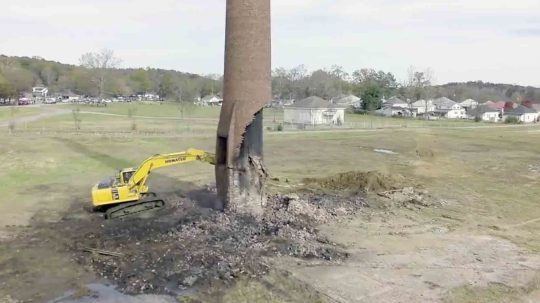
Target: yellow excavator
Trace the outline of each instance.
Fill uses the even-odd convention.
[[[150,192],[146,182],[151,172],[156,169],[196,161],[205,162],[214,165],[216,164],[215,154],[196,149],[189,149],[182,152],[167,154],[161,154],[155,155],[145,160],[136,168],[127,168],[120,170],[115,177],[105,180],[95,185],[92,190],[92,202],[94,210],[106,209],[105,214],[105,219],[113,219],[122,217],[145,211],[163,207],[165,202],[154,193]]]

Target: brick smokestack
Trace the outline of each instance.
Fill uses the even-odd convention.
[[[270,0],[227,0],[225,58],[223,102],[218,129],[216,151],[217,160],[216,171],[216,181],[218,193],[218,208],[226,210],[258,215],[262,212],[265,202],[264,185],[266,174],[263,163],[263,117],[262,110],[265,104],[271,102],[271,29]]]

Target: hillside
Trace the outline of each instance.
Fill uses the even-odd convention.
[[[273,77],[273,90],[275,98],[289,98],[300,99],[313,95],[329,99],[337,97],[346,92],[362,96],[367,88],[373,85],[377,86],[381,94],[387,96],[394,95],[412,99],[436,97],[447,97],[457,101],[461,101],[470,98],[483,102],[488,100],[521,101],[528,100],[540,102],[540,88],[505,84],[496,84],[479,81],[460,83],[453,83],[423,88],[418,96],[414,92],[415,88],[400,85],[391,73],[366,69],[358,70],[349,78],[344,76],[340,67],[314,71],[309,74],[302,65],[291,70],[275,69]],[[37,57],[11,57],[0,55],[0,98],[14,97],[24,92],[30,91],[32,86],[44,85],[48,87],[50,92],[69,92],[89,96],[100,96],[99,76],[94,69],[47,60]],[[215,75],[211,78],[189,73],[170,70],[147,68],[108,68],[103,71],[104,80],[102,90],[104,96],[130,95],[147,92],[153,92],[170,99],[177,99],[179,95],[183,100],[192,100],[197,97],[221,92],[222,82]]]
[[[488,83],[480,81],[474,81],[476,82],[456,83],[450,83],[438,86],[435,87],[438,96],[445,96],[457,100],[464,100],[470,98],[482,102],[490,100],[497,101],[523,101],[528,100],[538,102],[540,102],[540,88],[528,86],[529,87],[507,84],[500,84]]]
[[[0,98],[12,97],[24,92],[30,91],[32,86],[46,85],[51,93],[70,91],[79,95],[99,96],[99,86],[96,82],[96,71],[80,66],[65,64],[36,57],[11,57],[0,55]],[[186,73],[170,70],[148,68],[144,69],[120,68],[109,68],[104,71],[105,78],[103,91],[106,96],[127,95],[148,92],[156,92],[163,96],[175,97],[180,93],[183,99],[192,99],[198,96],[221,91],[221,82],[194,74]]]

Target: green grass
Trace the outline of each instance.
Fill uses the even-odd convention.
[[[154,104],[146,103],[134,102],[132,103],[111,103],[106,106],[98,106],[82,104],[64,105],[60,107],[72,110],[77,108],[82,111],[102,113],[107,113],[119,115],[125,115],[153,117],[181,118],[183,113],[183,118],[197,118],[201,119],[205,118],[212,119],[219,119],[220,107],[202,107],[191,105],[186,105],[182,106],[177,103],[172,102],[152,103]]]
[[[475,122],[471,120],[427,120],[420,118],[409,118],[387,117],[350,113],[346,113],[345,120],[345,126],[356,128],[372,128],[395,127],[468,127],[486,125],[494,125],[482,122]]]
[[[38,114],[42,111],[40,108],[32,107],[16,106],[18,107],[12,106],[8,107],[0,107],[0,121],[5,120],[9,120],[9,119]]]

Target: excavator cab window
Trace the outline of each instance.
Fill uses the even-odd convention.
[[[122,173],[123,181],[124,183],[128,183],[134,173],[134,171],[127,171]]]

